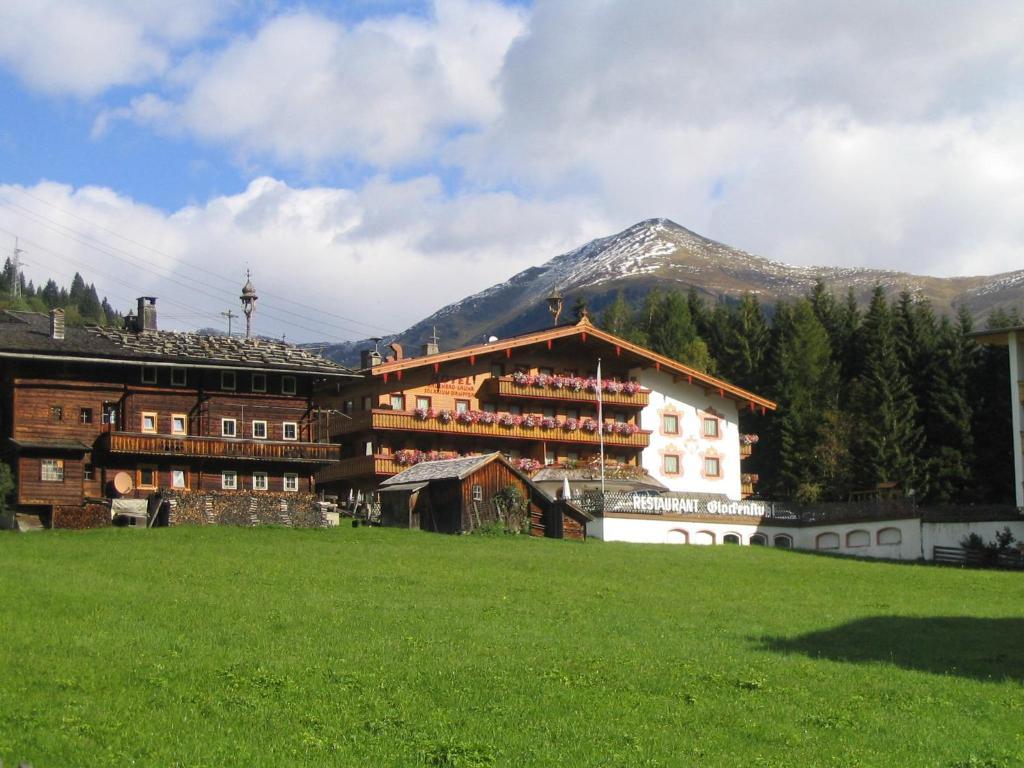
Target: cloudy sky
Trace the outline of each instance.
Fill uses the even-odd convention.
[[[401,330],[442,306],[589,240],[650,217],[666,217],[717,240],[789,263],[884,267],[937,275],[992,273],[1024,268],[1024,4],[1017,0],[859,0],[855,3],[784,0],[738,3],[715,0],[481,0],[292,2],[269,0],[6,0],[0,4],[0,256],[20,237],[28,276],[63,279],[79,270],[120,308],[142,293],[159,296],[164,327],[220,325],[250,267],[260,294],[257,330],[295,340],[342,340]]]

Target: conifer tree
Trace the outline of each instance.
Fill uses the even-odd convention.
[[[649,346],[654,351],[702,371],[707,370],[710,366],[710,357],[706,343],[699,337],[690,313],[688,302],[678,291],[672,291],[655,299],[647,310],[649,321],[647,332]]]
[[[864,487],[872,487],[880,482],[895,481],[906,491],[920,491],[920,455],[923,443],[923,432],[918,422],[917,407],[908,378],[900,361],[893,325],[893,318],[881,286],[875,288],[868,311],[860,328],[858,345],[864,355],[863,372],[856,384],[855,407],[859,436],[855,444],[854,459]]]
[[[758,298],[752,294],[745,294],[737,305],[721,303],[716,307],[710,318],[708,336],[712,354],[717,363],[717,371],[723,377],[746,388],[756,390],[762,387],[766,379],[765,362],[771,338],[771,333]]]

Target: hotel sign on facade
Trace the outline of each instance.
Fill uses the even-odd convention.
[[[619,511],[653,515],[695,515],[745,517],[794,521],[799,518],[795,512],[770,502],[744,500],[740,501],[696,495],[676,494],[648,495],[637,493],[630,496],[628,509],[614,509]]]

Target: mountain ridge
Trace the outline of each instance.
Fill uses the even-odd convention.
[[[575,297],[584,296],[592,313],[601,311],[620,291],[630,299],[639,300],[655,287],[689,290],[692,286],[711,301],[737,299],[744,293],[756,294],[764,304],[806,295],[819,279],[841,297],[852,287],[858,302],[865,303],[876,285],[881,285],[890,296],[906,290],[929,299],[940,313],[949,313],[962,304],[978,319],[992,310],[1024,302],[1024,270],[990,275],[943,278],[864,267],[810,267],[796,266],[758,256],[703,236],[663,217],[641,221],[615,234],[596,239],[444,307],[385,342],[400,341],[411,354],[438,328],[442,349],[451,349],[492,336],[509,336],[551,324],[544,299],[556,290],[566,297],[566,313]],[[357,363],[359,350],[373,345],[369,339],[326,346],[325,354],[340,362]]]

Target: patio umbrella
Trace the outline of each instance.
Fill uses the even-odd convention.
[[[571,500],[571,491],[568,478],[567,476],[563,476],[563,486],[562,493],[563,499],[567,500]]]

